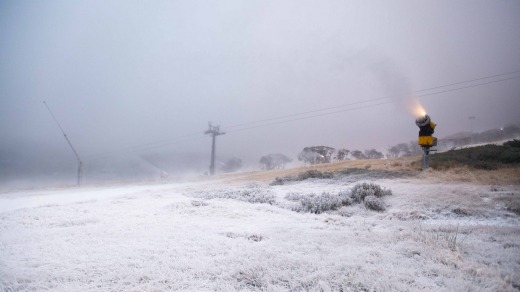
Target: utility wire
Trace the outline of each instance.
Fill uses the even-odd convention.
[[[472,85],[461,87],[449,90],[442,91],[430,93],[428,94],[418,95],[418,97],[423,97],[433,95],[450,92],[456,91],[469,88],[481,86],[494,83],[505,81],[509,80],[518,79],[520,78],[520,76],[516,76],[518,77],[515,77],[504,79],[497,80],[483,83]]]
[[[319,112],[331,110],[345,107],[353,105],[362,104],[380,100],[388,99],[391,97],[381,97],[383,98],[378,98],[370,99],[363,101],[350,103],[336,106],[319,109],[315,110],[292,114],[264,119],[255,121],[248,122],[237,124],[225,126],[221,126],[227,129],[239,127],[253,124],[271,121],[276,120],[293,117]]]
[[[336,106],[330,107],[309,111],[293,114],[274,117],[260,120],[231,125],[223,126],[222,127],[227,129],[249,125],[276,120],[287,118],[294,117],[307,114],[331,110],[344,107],[376,101],[393,98],[395,97],[381,97],[358,102],[349,103]],[[449,84],[433,87],[425,89],[417,90],[414,92],[421,92],[453,86],[477,81],[502,76],[514,74],[520,72],[520,70],[511,72],[499,74],[468,80]],[[481,85],[475,85],[473,86],[463,87],[467,88]],[[489,83],[492,83],[501,81],[505,81],[503,80],[495,81]],[[428,96],[426,95],[419,95],[422,96]],[[504,80],[509,80],[508,78]],[[436,94],[435,92],[431,94]]]
[[[443,88],[461,84],[468,83],[481,80],[493,78],[495,77],[508,75],[515,74],[520,72],[520,70],[516,71],[515,71],[507,73],[498,74],[486,77],[483,77],[466,81],[458,82],[450,84],[439,86],[434,87],[420,90],[414,92],[420,92]]]
[[[324,116],[351,111],[382,105],[391,103],[391,101],[386,101],[388,102],[383,102],[359,107],[351,108],[337,111],[326,113],[303,117],[294,119],[287,120],[276,122],[249,127],[235,130],[227,131],[227,133],[233,133],[248,130],[262,127],[266,126],[282,124],[296,121],[314,118]]]
[[[262,123],[262,124],[254,126],[233,130],[226,132],[231,133],[253,129],[268,126],[282,124],[302,120],[324,116],[362,109],[391,103],[391,101],[383,102],[357,107],[307,116],[291,119],[287,119],[304,115],[327,111],[354,105],[358,105],[393,98],[391,97],[376,98],[330,107],[309,111],[287,115],[269,118],[255,121],[225,126],[221,127],[227,129],[240,127]],[[122,152],[133,152],[147,150],[167,146],[188,140],[197,139],[204,137],[203,133],[194,133],[154,142],[125,147],[118,151],[114,151],[99,155],[95,157],[103,157]],[[416,97],[423,97],[461,90],[469,88],[481,86],[520,78],[520,76],[513,77],[476,84],[435,92],[418,95]],[[520,72],[520,70],[507,73],[498,74],[444,85],[414,91],[417,92],[423,92],[477,81],[502,76],[511,75]],[[265,122],[270,122],[274,122],[265,124]]]
[[[241,129],[228,131],[228,133],[232,133],[261,127],[280,124],[307,119],[324,116],[356,110],[371,107],[392,103],[392,101],[383,102],[359,107],[342,110],[315,115],[294,119],[286,120],[278,122],[263,124],[256,126],[244,128]],[[419,95],[416,97],[423,97],[438,94],[456,91],[473,87],[475,87],[507,80],[520,79],[520,76],[516,77],[510,78],[480,84],[462,87],[450,90],[446,90],[444,91],[427,94]]]
[[[185,135],[169,139],[166,139],[154,142],[125,147],[118,150],[96,155],[88,156],[86,158],[102,158],[123,152],[137,152],[171,145],[186,141],[205,137],[205,135],[201,133],[195,133],[191,134]],[[343,110],[299,118],[295,119],[279,121],[274,123],[264,124],[246,128],[228,131],[230,133],[272,125],[281,124],[286,122],[290,122],[338,113],[360,109],[389,103],[391,102],[382,102],[384,103],[372,104],[356,108],[351,108]],[[386,98],[376,98],[378,99],[373,99],[362,102],[356,102],[348,105],[353,105],[365,103],[377,100],[388,99]],[[285,118],[290,117],[299,116],[304,113],[299,113],[292,115],[284,116]],[[240,124],[240,126],[259,123],[258,121]],[[307,113],[311,113],[323,111],[323,110],[308,111]],[[345,107],[345,105],[341,106],[329,108],[330,109]],[[272,119],[265,119],[266,122],[274,120]],[[238,128],[238,125],[234,126]],[[229,126],[225,128],[231,128]]]

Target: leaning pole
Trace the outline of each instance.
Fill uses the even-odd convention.
[[[78,163],[77,184],[79,186],[81,185],[82,177],[82,171],[83,163],[74,147],[73,146],[64,130],[53,113],[50,108],[47,104],[46,101],[42,101],[48,110],[54,120],[60,129],[65,139],[76,157]]]

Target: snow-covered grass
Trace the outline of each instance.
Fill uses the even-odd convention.
[[[466,183],[440,183],[413,178],[371,180],[391,191],[393,195],[380,198],[386,207],[385,212],[375,212],[360,204],[343,204],[323,213],[295,212],[293,207],[312,194],[328,193],[332,199],[351,192],[356,183],[346,181],[310,180],[277,186],[246,183],[231,184],[219,181],[197,183],[88,188],[16,192],[0,194],[0,291],[206,291],[210,290],[291,291],[480,291],[513,291],[520,286],[520,216],[514,211],[520,195],[520,186],[489,186]]]

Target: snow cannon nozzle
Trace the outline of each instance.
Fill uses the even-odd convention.
[[[418,127],[423,127],[427,125],[431,122],[431,119],[429,115],[425,114],[424,116],[417,118],[415,122]]]
[[[419,134],[419,139],[418,144],[423,147],[427,147],[436,146],[436,138],[432,136],[434,132],[436,125],[431,119],[429,115],[428,116],[427,114],[422,117],[417,118],[415,122],[416,124],[419,128],[420,129]]]

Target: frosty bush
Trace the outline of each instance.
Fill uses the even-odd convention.
[[[276,177],[274,181],[270,183],[271,186],[280,185],[284,185],[285,183],[293,181],[293,178],[289,176],[285,176],[287,177]]]
[[[297,181],[303,181],[309,179],[332,179],[335,175],[331,172],[323,172],[316,170],[309,170],[298,174],[297,176],[293,176],[277,177],[275,179],[270,185],[283,185],[288,182]]]
[[[316,170],[309,170],[305,172],[303,172],[298,174],[297,179],[297,180],[301,181],[314,178],[321,179],[328,179],[333,178],[333,174],[330,172],[323,172]]]
[[[243,189],[241,190],[229,191],[224,193],[224,198],[228,198],[235,199],[252,203],[260,203],[275,204],[275,195],[268,190],[256,189]]]
[[[296,201],[301,201],[304,197],[305,196],[301,193],[294,192],[290,192],[284,197],[286,200],[293,201],[298,202]]]
[[[314,194],[307,196],[302,199],[301,204],[300,212],[310,212],[315,214],[319,214],[331,210],[336,210],[342,206],[342,202],[341,198],[337,195],[332,195],[329,193],[324,192],[322,195],[318,196]]]
[[[318,195],[312,193],[308,195],[304,195],[299,193],[290,193],[286,195],[285,199],[292,201],[300,201],[300,205],[294,209],[299,212],[308,212],[318,214],[328,211],[332,210],[336,210],[344,206],[349,205],[353,202],[347,192],[341,192],[337,194],[332,194],[325,192],[318,196]]]
[[[387,190],[378,185],[374,183],[370,183],[364,182],[365,183],[356,184],[351,191],[351,198],[352,198],[354,202],[359,202],[364,201],[367,196],[374,196],[379,198],[387,195],[391,195],[393,193],[389,190]]]
[[[295,193],[291,192],[286,195],[284,199],[294,202],[298,202],[301,204],[297,206],[292,205],[291,208],[296,211],[301,212],[308,212],[318,214],[328,211],[334,211],[346,206],[356,203],[363,203],[367,209],[378,211],[385,211],[385,205],[380,197],[391,194],[391,191],[383,189],[379,185],[371,183],[362,183],[354,186],[353,190],[344,190],[334,194],[325,192],[320,195],[317,195],[313,193],[309,194]]]
[[[273,204],[276,202],[275,195],[268,189],[257,187],[249,187],[251,188],[239,189],[220,189],[208,191],[202,191],[195,193],[189,194],[192,196],[207,199],[221,198],[232,199],[243,201],[251,203],[262,203]]]
[[[276,177],[274,181],[269,185],[282,185],[291,182],[303,181],[309,179],[330,179],[341,180],[345,182],[354,182],[366,180],[381,179],[398,178],[410,176],[410,174],[405,172],[381,170],[371,170],[355,168],[348,168],[332,172],[323,172],[316,170],[309,170],[296,175],[280,177]]]
[[[368,195],[370,196],[366,196],[364,200],[364,205],[369,209],[376,211],[385,211],[386,209],[382,200],[373,195]]]
[[[348,206],[353,204],[354,202],[353,198],[352,200],[351,192],[344,190],[339,192],[338,195],[341,199],[342,201],[342,205],[344,206]]]
[[[239,271],[235,276],[234,276],[238,282],[244,285],[248,290],[252,288],[261,288],[266,286],[265,279],[264,281],[265,273],[262,268],[258,269],[255,269],[251,268],[249,269]]]

